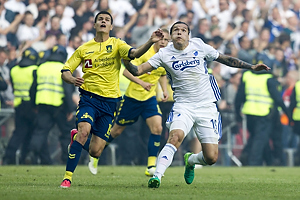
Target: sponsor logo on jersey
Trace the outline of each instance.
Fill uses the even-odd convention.
[[[187,68],[195,67],[200,64],[200,60],[197,60],[196,59],[189,61],[190,60],[180,61],[176,61],[172,63],[172,67],[174,70],[178,70],[182,71]]]
[[[92,68],[92,60],[91,59],[87,59],[83,62],[85,63],[84,66],[86,68]]]

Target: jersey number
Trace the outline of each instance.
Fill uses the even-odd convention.
[[[91,59],[87,59],[86,61],[85,59],[85,68],[92,68],[92,60]]]

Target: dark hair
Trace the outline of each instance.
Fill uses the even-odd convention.
[[[111,20],[111,24],[113,24],[113,19],[111,15],[108,11],[101,11],[98,13],[97,14],[95,17],[94,23],[95,22],[96,24],[97,19],[100,14],[106,14],[110,16]]]
[[[172,34],[173,28],[176,24],[185,24],[188,28],[188,35],[190,32],[190,28],[188,24],[184,22],[180,21],[175,22],[171,27],[170,30],[170,34]]]

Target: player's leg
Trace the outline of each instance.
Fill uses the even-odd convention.
[[[148,157],[147,168],[145,172],[146,175],[149,176],[153,176],[155,169],[157,156],[159,149],[160,145],[160,141],[162,129],[162,118],[160,115],[156,115],[146,119],[146,122],[151,132],[151,135],[149,136],[148,147]]]
[[[76,138],[76,139],[73,143],[70,148],[69,154],[66,167],[66,171],[64,176],[63,181],[61,185],[62,188],[66,188],[70,187],[72,180],[73,173],[78,164],[81,154],[82,149],[84,144],[85,144],[91,129],[91,124],[88,122],[83,122],[85,121],[78,123],[78,132]]]
[[[185,136],[184,131],[179,129],[174,129],[169,133],[169,137],[166,144],[163,148],[158,156],[158,160],[155,172],[153,176],[148,182],[148,187],[153,188],[158,188],[160,185],[161,179],[164,174],[166,170],[171,164],[173,160],[174,155],[181,144]]]
[[[66,168],[66,170],[63,181],[61,184],[62,189],[63,188],[69,188],[71,184],[73,173],[78,164],[81,154],[82,149],[87,140],[89,134],[93,125],[96,120],[98,114],[98,110],[91,104],[97,105],[97,103],[98,103],[96,98],[91,98],[89,97],[91,96],[82,94],[80,100],[78,108],[77,106],[76,118],[76,122],[78,130],[77,134],[76,139],[71,145],[68,157]]]
[[[193,121],[190,119],[192,119],[188,112],[184,111],[187,109],[182,108],[183,106],[178,106],[182,109],[175,108],[179,105],[174,105],[174,109],[170,112],[169,117],[166,123],[170,130],[169,137],[166,144],[161,151],[158,157],[157,162],[156,170],[153,177],[148,182],[148,187],[152,188],[159,187],[161,180],[161,178],[168,167],[171,165],[174,155],[184,139],[187,133],[189,132],[193,125]]]

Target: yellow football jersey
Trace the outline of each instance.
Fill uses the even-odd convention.
[[[119,86],[119,75],[121,64],[121,58],[124,58],[128,60],[129,52],[132,47],[125,42],[117,38],[111,37],[106,41],[101,43],[97,42],[93,39],[84,44],[78,48],[68,60],[65,64],[62,71],[66,70],[70,70],[71,74],[82,62],[82,67],[84,82],[81,87],[83,89],[103,97],[114,98],[119,98],[121,94]]]
[[[138,77],[140,79],[144,81],[155,85],[156,86],[152,86],[150,91],[146,91],[142,86],[131,81],[126,91],[125,96],[130,97],[140,101],[144,101],[154,96],[156,96],[156,92],[157,84],[159,79],[162,75],[166,75],[166,70],[162,67],[160,67],[148,73],[142,75]],[[137,66],[148,61],[152,56],[156,53],[153,46],[148,50],[148,51],[139,58],[133,60],[132,63]]]

